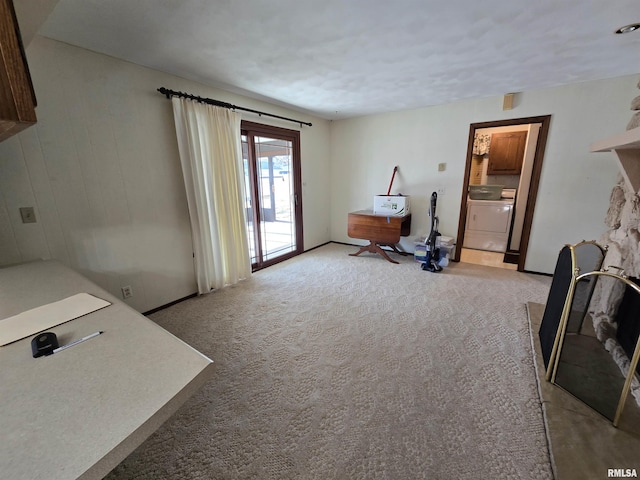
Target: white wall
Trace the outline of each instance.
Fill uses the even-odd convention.
[[[592,142],[624,131],[632,113],[629,109],[631,100],[637,95],[638,76],[634,75],[516,94],[514,110],[502,111],[502,96],[391,113],[349,119],[332,122],[331,143],[332,173],[331,239],[342,242],[364,243],[347,237],[347,215],[349,211],[371,208],[373,195],[386,191],[393,166],[400,166],[392,192],[412,195],[412,236],[403,240],[405,246],[412,247],[412,238],[429,232],[428,197],[439,188],[445,188],[445,195],[439,196],[438,211],[441,234],[455,237],[457,233],[469,128],[470,123],[552,114],[525,269],[552,274],[560,247],[586,239],[598,239],[606,229],[603,222],[618,169],[614,156],[608,153],[589,153],[589,146]],[[447,162],[446,172],[438,172],[437,167],[440,162]]]
[[[152,309],[195,292],[190,227],[170,102],[155,90],[162,86],[314,123],[312,127],[304,127],[301,132],[304,228],[304,244],[307,249],[329,241],[329,210],[325,205],[330,182],[329,159],[329,122],[219,90],[136,65],[37,36],[26,50],[38,102],[38,123],[0,144],[0,266],[40,258],[55,258],[78,270],[115,295],[120,296],[120,286],[131,285],[135,294],[128,302],[141,312]],[[292,129],[301,129],[297,125],[247,113],[242,118]],[[18,208],[34,205],[38,222],[34,224],[21,224]]]

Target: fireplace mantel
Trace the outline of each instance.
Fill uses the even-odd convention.
[[[640,126],[620,134],[592,143],[590,147],[591,152],[606,152],[611,151],[615,152],[618,158],[621,171],[627,185],[635,194],[640,193]]]

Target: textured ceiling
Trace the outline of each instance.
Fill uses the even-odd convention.
[[[640,72],[640,31],[618,36],[612,32],[620,26],[640,21],[640,5],[637,0],[312,0],[60,0],[38,33],[45,36],[176,75],[327,118],[340,118],[440,104],[636,73]]]

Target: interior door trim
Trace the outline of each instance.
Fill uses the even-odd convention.
[[[455,249],[454,261],[460,261],[467,211],[467,194],[472,161],[472,155],[475,133],[478,129],[539,123],[541,126],[536,146],[531,181],[529,189],[526,207],[522,234],[519,248],[518,271],[523,272],[529,243],[533,217],[540,179],[544,155],[551,119],[551,115],[539,116],[474,123],[470,123],[467,154],[462,193],[461,205],[456,243],[459,247]]]

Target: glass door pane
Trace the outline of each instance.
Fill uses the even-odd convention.
[[[272,127],[263,126],[256,131],[243,130],[242,142],[245,171],[245,184],[247,192],[247,225],[251,247],[251,258],[255,270],[302,252],[301,231],[301,207],[297,190],[301,184],[299,163],[296,159],[299,143],[294,136],[287,135],[286,132],[300,133]]]
[[[294,251],[296,246],[293,185],[289,171],[292,155],[292,142],[288,141],[265,137],[255,137],[255,149],[260,178],[259,186],[260,198],[260,225],[262,245],[263,260],[269,260],[290,252]]]

